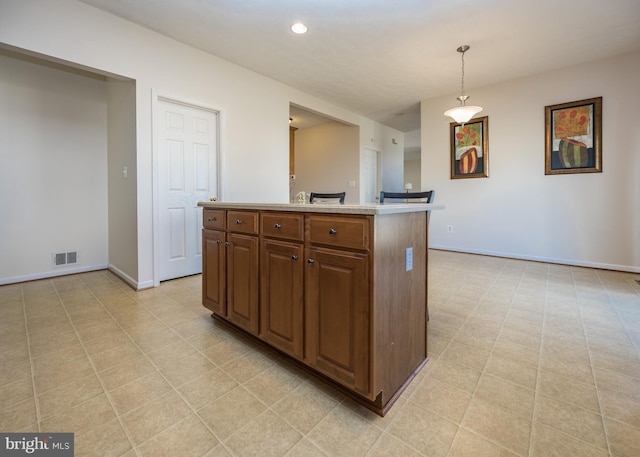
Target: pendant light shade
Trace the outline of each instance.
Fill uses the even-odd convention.
[[[460,106],[458,107],[447,110],[444,115],[452,118],[455,122],[464,124],[470,120],[474,116],[482,110],[482,107],[476,106],[466,106],[466,100],[470,97],[465,94],[464,85],[464,53],[471,48],[469,45],[463,45],[456,49],[462,54],[462,67],[461,90],[461,94],[457,98],[460,102]]]
[[[473,116],[482,111],[482,107],[476,106],[467,106],[463,104],[462,106],[450,109],[443,114],[450,117],[458,123],[465,123],[469,121]]]

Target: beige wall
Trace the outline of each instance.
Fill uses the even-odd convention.
[[[136,234],[137,222],[137,179],[135,103],[135,82],[111,79],[107,82],[108,104],[108,223],[109,245],[108,261],[109,267],[133,286],[137,287],[138,277],[137,237],[131,235]],[[126,177],[124,172],[126,166]]]
[[[417,159],[413,160],[404,160],[404,183],[412,183],[412,192],[417,192],[423,190],[421,185],[421,160]],[[424,190],[432,190],[426,188]]]
[[[430,246],[446,249],[640,272],[640,141],[637,134],[636,108],[640,103],[640,92],[637,88],[637,77],[640,73],[640,53],[634,53],[482,88],[467,88],[475,103],[485,108],[481,115],[489,117],[489,178],[450,179],[449,150],[449,120],[441,114],[455,103],[455,95],[422,101],[422,181],[436,189],[438,202],[446,205],[446,210],[431,215]],[[602,137],[603,173],[596,173],[545,176],[544,106],[603,96],[603,122]],[[453,232],[447,232],[447,225],[453,225]]]
[[[346,191],[345,204],[359,204],[359,133],[357,127],[332,122],[296,131],[296,183],[292,190],[293,197],[298,191],[331,193]],[[349,181],[353,182],[355,186],[349,186]]]

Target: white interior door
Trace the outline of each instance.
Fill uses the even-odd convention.
[[[188,105],[176,103],[165,100],[158,100],[158,158],[159,262],[158,266],[160,281],[200,273],[202,269],[202,246],[201,242],[202,208],[197,206],[198,201],[208,200],[210,195],[218,195],[218,113]]]
[[[364,199],[364,203],[375,203],[379,201],[380,182],[378,168],[379,155],[379,151],[369,148],[365,148],[363,164],[363,183],[364,187],[363,191]]]

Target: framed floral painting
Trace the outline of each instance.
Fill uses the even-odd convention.
[[[451,179],[467,178],[488,177],[488,116],[473,119],[464,124],[458,123],[450,123],[451,151]]]
[[[602,97],[578,101],[548,106],[545,107],[545,175],[561,174],[602,172],[602,152],[601,148],[602,132]]]

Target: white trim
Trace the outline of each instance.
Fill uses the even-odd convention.
[[[517,254],[469,249],[464,250],[462,249],[436,245],[429,245],[429,249],[465,253],[498,257],[541,262],[571,266],[592,268],[634,273],[640,273],[640,267],[623,265],[618,265],[595,262],[584,262],[572,260],[552,258],[537,256],[529,256]]]
[[[19,276],[0,278],[0,285],[4,285],[24,282],[43,279],[53,278],[55,277],[101,270],[107,269],[107,264],[99,264],[90,266],[70,268],[66,268],[56,267],[55,271],[50,271]]]
[[[158,102],[160,97],[155,89],[151,89],[152,98],[151,103],[152,124],[151,122],[152,146],[152,231],[153,247],[152,251],[153,263],[153,278],[152,280],[154,288],[160,286],[159,273],[159,261],[158,257],[159,243],[159,210],[158,167],[158,147],[157,130]]]
[[[135,290],[139,290],[154,287],[153,283],[151,281],[147,281],[143,283],[138,283],[135,279],[128,275],[124,272],[116,267],[110,264],[107,269],[128,285]]]

